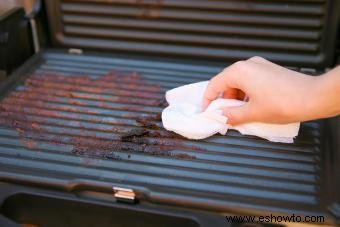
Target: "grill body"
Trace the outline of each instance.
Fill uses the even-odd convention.
[[[270,212],[327,215],[327,207],[322,199],[328,189],[323,181],[329,178],[323,168],[330,153],[326,152],[322,122],[310,122],[302,124],[300,133],[294,144],[273,143],[254,137],[243,136],[232,130],[225,136],[217,135],[201,141],[193,141],[181,138],[165,131],[162,127],[160,119],[156,117],[162,109],[157,102],[165,90],[185,84],[207,79],[222,69],[213,65],[195,65],[186,63],[130,58],[94,55],[71,55],[61,51],[47,51],[34,57],[13,78],[13,86],[8,86],[1,104],[12,115],[7,117],[20,121],[22,114],[32,123],[28,128],[1,127],[1,167],[2,179],[7,180],[9,176],[15,176],[16,181],[30,183],[38,180],[41,184],[61,182],[64,187],[74,183],[80,188],[93,184],[104,188],[108,186],[126,186],[139,190],[146,200],[158,203],[224,212],[228,211],[266,214]],[[136,135],[131,140],[123,140],[124,146],[109,147],[104,155],[90,145],[84,153],[75,142],[85,140],[91,144],[100,141],[120,141],[134,129],[144,128],[150,134]],[[119,81],[100,81],[110,68],[121,72]],[[144,82],[136,88],[134,80],[125,80],[123,75],[130,76],[129,72],[137,72]],[[152,126],[145,125],[140,119],[141,116],[151,119]],[[33,126],[43,130],[40,134],[31,131]],[[91,75],[92,82],[85,81],[86,75]],[[11,104],[16,102],[20,109]],[[138,91],[131,92],[131,86]],[[23,91],[25,95],[16,95]]]
[[[163,98],[166,90],[189,83],[207,80],[235,61],[258,55],[296,70],[315,75],[334,65],[335,43],[339,1],[325,0],[221,1],[186,0],[144,1],[59,0],[61,1],[45,1],[52,45],[31,58],[0,85],[0,174],[1,184],[1,214],[17,222],[50,225],[49,219],[59,221],[52,212],[54,204],[62,210],[81,210],[85,213],[96,208],[106,214],[110,209],[118,212],[128,208],[123,217],[138,216],[137,221],[149,219],[150,226],[157,224],[152,218],[173,227],[173,220],[183,226],[209,226],[212,222],[219,226],[227,226],[224,216],[229,214],[323,216],[327,224],[334,225],[339,222],[339,172],[337,166],[340,161],[338,141],[340,124],[338,119],[323,120],[303,123],[299,135],[293,144],[272,143],[256,137],[244,136],[231,130],[224,136],[217,135],[201,141],[188,140],[162,129],[160,114],[166,104]],[[115,199],[113,187],[135,192],[138,203],[127,207]],[[111,220],[89,213],[80,225],[91,225],[91,220],[101,218],[101,224],[110,226]],[[36,215],[44,209],[48,218],[42,219]],[[67,219],[70,225],[77,225],[79,218]],[[34,211],[26,204],[38,204]],[[116,225],[132,224],[121,220]],[[76,212],[72,212],[73,217],[78,217]]]

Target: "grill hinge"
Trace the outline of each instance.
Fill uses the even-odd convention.
[[[134,203],[136,202],[136,196],[135,192],[131,189],[124,188],[118,187],[113,187],[114,198],[115,197],[117,201],[117,202]]]

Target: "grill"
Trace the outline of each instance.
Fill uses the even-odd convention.
[[[52,226],[60,220],[67,220],[70,226],[111,226],[113,222],[125,226],[143,222],[156,226],[164,222],[164,226],[212,226],[230,226],[224,216],[230,214],[255,215],[275,215],[324,216],[326,223],[333,225],[340,220],[339,203],[338,145],[339,123],[333,120],[322,120],[303,123],[293,144],[274,143],[252,136],[244,136],[230,129],[226,136],[216,135],[201,141],[188,140],[162,128],[160,113],[167,104],[163,96],[166,91],[175,87],[209,79],[224,68],[229,63],[255,55],[259,55],[298,71],[316,75],[333,66],[336,27],[340,2],[328,0],[255,0],[210,0],[163,0],[123,0],[106,1],[96,0],[45,1],[52,45],[32,57],[0,85],[0,201],[5,201],[0,207],[0,224],[4,215],[18,222]],[[138,202],[128,206],[123,202]]]
[[[206,79],[222,69],[212,66],[185,65],[177,63],[118,58],[111,58],[89,55],[78,56],[54,51],[49,51],[35,57],[26,65],[25,74],[13,90],[9,91],[1,103],[2,113],[19,122],[17,128],[1,126],[0,134],[1,170],[12,168],[12,173],[21,174],[21,181],[33,181],[36,177],[45,178],[51,175],[62,182],[75,183],[93,181],[107,183],[111,185],[130,185],[134,188],[142,187],[151,192],[148,199],[179,205],[174,198],[182,198],[186,205],[195,207],[204,201],[207,208],[218,205],[219,210],[255,208],[266,211],[295,211],[300,214],[319,213],[321,205],[319,199],[323,187],[320,181],[321,175],[320,171],[323,160],[321,153],[320,122],[311,122],[302,124],[301,131],[294,144],[273,143],[254,137],[243,136],[234,131],[229,131],[227,136],[214,136],[202,141],[187,140],[166,131],[162,128],[160,118],[163,93],[167,89],[184,84]],[[105,152],[95,152],[99,142],[121,141],[120,144],[103,144],[109,149],[98,149]],[[20,126],[21,116],[23,111],[31,127]],[[115,76],[105,76],[109,70],[120,71],[119,82]],[[9,177],[7,172],[2,178]],[[140,92],[131,92],[132,88]],[[91,75],[91,78],[84,76],[78,75]]]

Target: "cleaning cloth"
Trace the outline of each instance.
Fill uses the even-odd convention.
[[[227,99],[219,98],[211,102],[211,103],[205,111],[201,112],[201,106],[204,92],[208,84],[208,81],[205,81],[183,86],[170,90],[166,92],[166,99],[169,105],[162,111],[162,120],[164,128],[170,131],[172,131],[190,139],[204,139],[218,133],[225,135],[228,129],[234,129],[245,135],[252,135],[264,138],[270,141],[288,143],[293,143],[294,137],[298,135],[300,123],[280,124],[272,124],[256,122],[252,123],[247,123],[235,126],[228,125],[228,119],[223,114],[222,108],[226,107],[239,106],[245,104],[245,102],[233,99]]]

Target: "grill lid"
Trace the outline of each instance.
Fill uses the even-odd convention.
[[[257,55],[288,66],[306,67],[323,69],[332,65],[333,61],[339,6],[339,1],[331,0],[274,0],[270,1],[256,0],[186,0],[116,0],[112,1],[102,0],[60,0],[56,1],[46,1],[51,32],[54,45],[66,47],[75,47],[105,51],[118,51],[134,53],[143,53],[193,59],[206,59],[225,63],[247,58]]]

